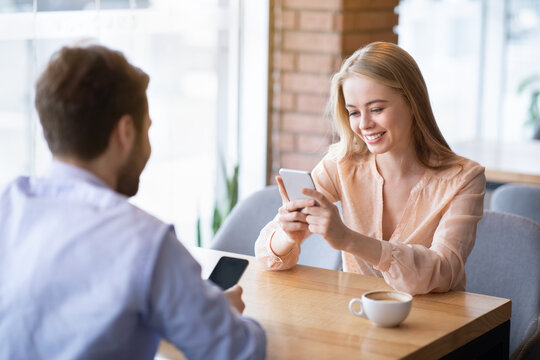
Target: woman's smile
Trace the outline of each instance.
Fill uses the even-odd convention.
[[[366,134],[363,134],[364,141],[369,144],[374,144],[379,142],[382,141],[383,136],[386,134],[386,131],[382,131],[382,132]]]

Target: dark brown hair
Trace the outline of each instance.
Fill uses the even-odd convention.
[[[141,131],[144,118],[148,110],[146,91],[149,80],[148,75],[138,68],[130,65],[122,53],[97,45],[83,47],[65,47],[53,54],[47,67],[38,80],[36,86],[36,96],[35,103],[44,132],[45,138],[52,153],[56,155],[72,155],[84,160],[90,160],[100,155],[107,148],[112,130],[122,116],[128,114],[133,117],[137,131]]]

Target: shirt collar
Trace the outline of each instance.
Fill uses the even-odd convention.
[[[64,180],[68,179],[80,181],[90,183],[97,186],[102,187],[111,188],[105,182],[93,173],[87,170],[67,163],[62,161],[57,160],[53,160],[53,161],[47,170],[45,171],[44,176],[46,178]]]

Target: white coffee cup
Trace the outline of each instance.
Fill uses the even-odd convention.
[[[375,290],[363,294],[361,298],[353,298],[349,303],[349,309],[354,315],[366,318],[370,320],[378,326],[383,327],[393,327],[398,325],[405,320],[409,313],[411,308],[413,298],[410,294],[403,292],[391,290]],[[353,308],[356,303],[360,303],[361,307],[358,312]]]

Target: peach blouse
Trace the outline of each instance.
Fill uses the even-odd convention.
[[[347,252],[342,253],[344,271],[382,277],[393,288],[413,294],[465,289],[466,280],[464,265],[474,245],[476,234],[476,226],[483,214],[483,201],[486,183],[483,166],[461,157],[459,163],[444,170],[427,170],[421,179],[412,189],[406,204],[402,217],[390,239],[382,242],[382,252],[378,263],[373,265]],[[318,190],[333,202],[341,201],[344,224],[353,230],[370,237],[382,240],[383,188],[384,181],[377,169],[374,156],[370,154],[349,160],[339,160],[334,156],[328,153],[313,170],[312,175]],[[269,270],[285,270],[297,264],[301,246],[297,245],[287,254],[278,258],[270,248],[270,240],[275,236],[287,236],[274,219],[263,228],[255,245],[255,255],[261,265]]]

